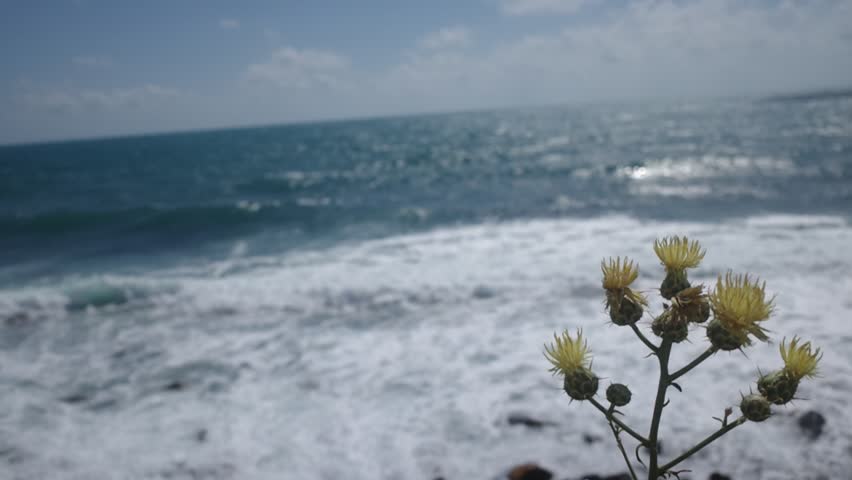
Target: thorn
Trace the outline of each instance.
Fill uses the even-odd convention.
[[[670,400],[668,399],[666,399],[663,405],[664,408],[668,406],[670,402]]]
[[[641,458],[639,454],[639,450],[644,446],[641,443],[635,447],[635,455],[637,460],[643,467],[647,468],[647,467]]]
[[[670,385],[675,388],[680,392],[682,393],[682,389],[680,385],[679,384],[675,382],[671,382]]]

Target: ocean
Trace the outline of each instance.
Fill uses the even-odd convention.
[[[710,285],[727,269],[759,275],[777,300],[777,312],[767,324],[773,341],[738,352],[717,354],[682,380],[683,394],[672,390],[661,430],[665,458],[716,430],[714,418],[754,386],[757,373],[781,366],[777,347],[784,336],[800,335],[822,347],[821,377],[802,384],[799,399],[766,422],[739,427],[684,464],[695,480],[717,471],[738,478],[847,478],[852,467],[852,419],[847,408],[852,383],[852,98],[791,98],[585,105],[374,119],[0,147],[0,478],[139,479],[491,479],[515,464],[534,461],[568,478],[625,471],[606,424],[591,406],[568,400],[541,352],[556,330],[582,328],[594,355],[594,368],[604,381],[629,384],[635,400],[624,409],[626,423],[647,431],[656,383],[656,366],[630,331],[607,322],[600,285],[600,259],[627,254],[640,263],[639,287],[651,293],[664,276],[651,248],[656,237],[679,234],[700,240],[708,254],[690,279]],[[673,353],[673,365],[684,364],[708,347],[700,326]],[[810,409],[826,415],[826,431],[815,441],[801,434],[796,418]],[[539,430],[509,424],[507,417],[520,412],[548,423]]]

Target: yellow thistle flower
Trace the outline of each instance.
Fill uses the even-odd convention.
[[[811,378],[817,375],[817,366],[822,356],[821,352],[819,348],[812,349],[811,342],[806,342],[801,345],[798,344],[800,339],[794,336],[789,345],[785,345],[786,339],[783,340],[779,348],[783,360],[785,364],[784,370],[797,381],[805,377]]]
[[[654,245],[654,251],[667,271],[681,271],[687,268],[696,268],[705,255],[706,251],[702,249],[698,241],[694,240],[690,242],[686,237],[673,236],[655,240]]]
[[[609,290],[622,289],[627,287],[638,278],[639,270],[638,265],[625,257],[622,263],[621,257],[616,257],[614,260],[611,256],[607,261],[601,260],[601,268],[603,275],[603,288]]]
[[[629,285],[638,278],[639,272],[639,265],[630,260],[626,257],[622,260],[621,256],[614,259],[611,257],[607,260],[601,260],[601,268],[603,275],[602,286],[610,295],[615,297],[619,303],[621,297],[625,296],[635,303],[641,305],[647,305],[647,300],[640,294],[629,288]]]
[[[746,335],[750,334],[762,341],[769,340],[765,330],[757,323],[767,320],[774,309],[774,297],[767,300],[765,292],[765,282],[761,284],[757,278],[753,280],[747,275],[734,275],[729,271],[723,280],[721,276],[718,277],[715,291],[709,295],[710,304],[716,318],[727,331],[740,339],[745,346],[751,343]]]
[[[560,373],[564,375],[568,375],[579,370],[586,370],[589,366],[589,358],[591,353],[586,340],[582,337],[582,330],[577,331],[576,338],[572,338],[567,330],[562,333],[561,338],[554,333],[555,343],[550,345],[545,344],[545,357],[554,366],[549,370],[555,374]]]

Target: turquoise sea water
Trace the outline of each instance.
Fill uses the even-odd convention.
[[[609,435],[582,405],[568,405],[542,360],[541,345],[556,329],[583,326],[600,357],[594,363],[615,376],[632,367],[651,375],[654,365],[627,360],[641,352],[627,333],[605,324],[597,277],[601,256],[629,254],[641,262],[643,287],[652,289],[661,275],[649,247],[657,235],[685,233],[704,241],[708,258],[694,278],[708,282],[729,267],[759,273],[780,300],[774,332],[805,335],[824,345],[826,368],[837,373],[799,405],[837,414],[837,426],[811,451],[796,443],[794,410],[765,429],[751,429],[696,462],[700,473],[771,435],[784,439],[789,454],[778,465],[760,463],[773,452],[756,447],[728,469],[746,478],[820,466],[826,474],[848,472],[852,425],[841,409],[852,390],[848,329],[852,228],[852,98],[792,99],[584,106],[451,114],[0,147],[0,424],[0,471],[20,478],[138,478],[341,478],[482,478],[520,461],[538,460],[570,475],[619,468],[617,453],[606,441],[580,450],[582,434]],[[760,345],[744,360],[726,355],[684,387],[718,383],[720,390],[678,408],[662,433],[678,444],[713,428],[711,419],[748,387],[757,367],[777,364],[775,346]],[[524,432],[504,423],[513,411],[533,413],[558,425],[543,432]],[[676,360],[685,360],[704,349],[701,331],[695,337]],[[646,422],[641,405],[651,390],[635,385],[637,423]]]

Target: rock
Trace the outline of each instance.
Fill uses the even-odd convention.
[[[582,476],[580,480],[632,480],[629,473],[626,472],[607,476],[603,476],[594,474]]]
[[[518,413],[519,414],[510,414],[507,419],[508,425],[521,425],[526,427],[535,429],[539,429],[545,426],[551,426],[555,425],[554,423],[540,420],[534,418],[526,415]]]
[[[538,466],[536,463],[527,463],[512,468],[507,475],[508,480],[551,480],[553,476],[551,472]]]
[[[60,398],[60,401],[71,404],[75,404],[84,402],[88,400],[88,396],[84,393],[74,393]]]
[[[232,464],[228,463],[194,466],[181,461],[175,463],[169,468],[160,472],[157,477],[166,480],[232,480],[236,478],[236,469]]]
[[[31,321],[31,317],[27,313],[23,312],[17,312],[12,314],[5,319],[5,324],[10,327],[15,327],[25,325]]]
[[[185,384],[180,381],[176,380],[169,383],[163,387],[164,392],[165,391],[181,391],[185,388]]]
[[[798,419],[798,425],[811,440],[816,439],[822,434],[826,421],[825,417],[817,411],[808,411]]]
[[[708,479],[709,480],[732,480],[730,476],[722,474],[717,472],[713,472]]]
[[[476,299],[487,299],[495,297],[497,293],[494,289],[483,285],[475,287],[472,293],[472,297]]]

